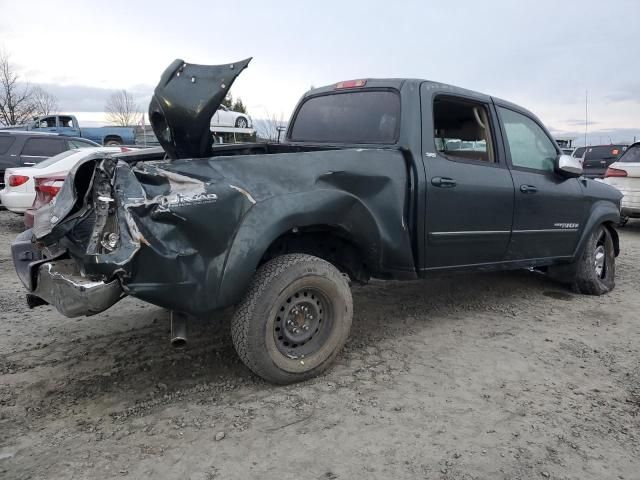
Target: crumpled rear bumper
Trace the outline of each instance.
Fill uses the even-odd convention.
[[[28,297],[30,307],[39,304],[38,299],[52,305],[62,314],[68,317],[73,317],[96,314],[105,310],[117,302],[125,295],[119,280],[115,279],[109,282],[92,280],[82,275],[75,261],[68,259],[43,259],[40,252],[33,245],[31,230],[27,230],[18,236],[11,246],[14,265],[20,279],[29,292]]]

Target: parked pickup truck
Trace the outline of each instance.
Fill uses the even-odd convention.
[[[74,168],[54,203],[37,211],[33,230],[21,234],[11,247],[17,272],[28,291],[29,305],[52,304],[65,316],[91,315],[105,310],[127,294],[171,310],[174,342],[185,342],[188,317],[208,315],[224,307],[235,306],[230,333],[239,356],[250,369],[270,382],[289,383],[309,378],[327,369],[346,341],[352,321],[353,306],[349,282],[366,283],[371,277],[412,281],[441,271],[479,271],[527,268],[541,270],[586,294],[602,295],[613,288],[619,244],[615,227],[620,217],[620,193],[610,186],[581,177],[579,160],[561,154],[548,131],[532,113],[506,101],[440,83],[411,79],[369,79],[345,81],[306,92],[292,115],[284,143],[211,145],[208,121],[238,74],[247,66],[249,60],[218,66],[191,65],[177,59],[163,74],[148,111],[161,148],[109,156],[96,155]]]
[[[72,115],[50,115],[36,118],[30,123],[10,128],[14,129],[25,130],[37,132],[49,132],[58,133],[62,135],[86,138],[104,146],[135,145],[135,131],[134,127],[108,127],[80,128],[76,117]]]

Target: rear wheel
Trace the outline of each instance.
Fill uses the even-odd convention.
[[[268,381],[280,384],[294,383],[316,376],[329,367],[345,343],[351,326],[353,309],[351,293],[346,279],[333,265],[317,257],[304,254],[288,254],[276,258],[261,266],[257,272],[244,298],[238,306],[232,320],[232,336],[234,345],[242,361],[255,373]]]
[[[577,265],[574,287],[580,293],[592,295],[601,295],[610,291],[615,287],[615,253],[613,240],[611,234],[606,226],[600,225],[590,236],[585,247],[583,254]]]
[[[240,117],[236,120],[235,125],[238,128],[247,128],[248,126],[248,122],[246,118],[244,117]]]

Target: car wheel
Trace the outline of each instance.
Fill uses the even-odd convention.
[[[279,384],[287,384],[301,381],[314,377],[328,368],[344,345],[351,327],[353,311],[351,292],[347,280],[332,264],[320,258],[304,254],[286,254],[271,260],[259,268],[244,298],[237,307],[231,323],[233,344],[242,361],[255,373],[268,381]]]
[[[235,126],[238,128],[248,128],[248,122],[246,118],[244,117],[240,117],[236,119]]]
[[[122,145],[122,141],[119,139],[114,139],[112,138],[105,141],[104,146],[118,146]]]
[[[613,290],[615,283],[615,254],[612,236],[607,227],[601,225],[594,230],[587,241],[583,254],[577,266],[574,288],[580,293],[592,295],[601,295]]]

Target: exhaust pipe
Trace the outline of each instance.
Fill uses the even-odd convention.
[[[185,348],[187,341],[187,316],[183,313],[171,311],[171,336],[170,340],[173,347],[178,348]]]

